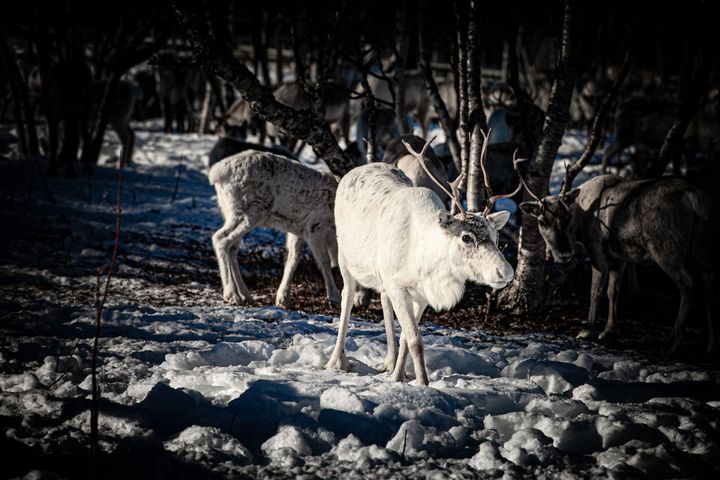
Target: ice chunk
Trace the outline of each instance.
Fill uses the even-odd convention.
[[[498,447],[492,442],[488,441],[481,444],[477,453],[469,460],[468,465],[477,470],[493,470],[502,469],[504,462],[500,454]]]
[[[526,405],[525,410],[529,412],[534,412],[541,413],[547,416],[553,416],[565,418],[573,418],[583,413],[588,413],[588,409],[585,404],[579,401],[569,399],[554,397],[540,397],[534,398]]]
[[[14,375],[8,375],[0,374],[0,390],[4,392],[25,392],[39,387],[40,383],[35,375],[30,373],[24,373],[26,374]]]
[[[351,434],[336,444],[331,452],[338,460],[357,463],[359,468],[363,468],[363,466],[379,462],[386,463],[393,460],[393,455],[385,449],[381,448],[376,445],[364,446],[358,438]]]
[[[237,343],[230,343],[222,342],[215,345],[209,350],[197,352],[193,351],[166,355],[163,367],[170,369],[181,370],[191,370],[197,367],[210,365],[215,366],[247,365],[254,361],[263,361],[269,359],[273,351],[274,347],[266,342],[255,340],[249,340]]]
[[[615,362],[614,362],[612,370],[603,372],[598,375],[599,378],[606,380],[614,380],[626,382],[643,381],[645,378],[640,378],[647,375],[647,371],[643,371],[641,363],[631,360],[620,360]],[[644,376],[640,375],[642,371]]]
[[[286,426],[279,427],[277,434],[264,442],[261,447],[262,451],[269,457],[273,459],[287,453],[286,449],[292,450],[299,456],[306,456],[312,454],[312,450],[307,440],[302,432],[296,426]]]
[[[425,432],[424,428],[418,420],[408,420],[400,426],[400,428],[394,437],[387,443],[386,448],[401,454],[405,454],[412,450],[419,450],[424,440]]]
[[[519,466],[524,466],[538,463],[546,463],[552,455],[553,451],[550,445],[554,441],[536,429],[531,428],[520,430],[514,433],[510,439],[501,447],[500,452],[502,456]]]
[[[532,358],[526,358],[526,359],[514,362],[503,369],[502,375],[507,377],[528,379],[532,381],[545,391],[546,394],[562,394],[569,391],[578,386],[586,383],[589,377],[588,371],[573,364],[568,363],[544,360],[536,360]]]
[[[362,400],[354,393],[342,387],[337,386],[333,386],[321,394],[320,399],[320,406],[324,409],[332,409],[352,413],[362,413],[365,411]]]
[[[217,461],[224,461],[230,458],[235,464],[246,465],[252,462],[252,455],[236,438],[223,432],[215,427],[205,427],[194,425],[183,430],[176,438],[165,443],[165,449],[178,454],[192,462]]]

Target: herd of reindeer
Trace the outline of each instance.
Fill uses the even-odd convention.
[[[611,128],[613,143],[604,152],[601,175],[571,190],[572,177],[559,195],[538,198],[524,183],[525,166],[516,155],[529,156],[528,139],[541,137],[546,96],[538,91],[528,119],[530,136],[523,130],[513,89],[499,81],[487,81],[482,94],[489,132],[482,149],[481,162],[487,192],[505,192],[489,198],[484,212],[465,211],[459,187],[461,176],[443,144],[433,148],[426,134],[436,116],[419,72],[407,71],[403,77],[405,112],[422,129],[422,136],[401,135],[393,103],[399,83],[386,76],[369,76],[366,81],[379,104],[369,113],[367,104],[353,95],[361,78],[352,68],[338,67],[336,82],[320,89],[327,124],[358,165],[341,179],[298,161],[303,144],[257,116],[245,101],[222,84],[226,107],[213,118],[220,137],[209,154],[209,181],[215,188],[225,224],[211,237],[220,270],[224,301],[239,305],[253,299],[241,276],[237,256],[244,235],[259,225],[286,231],[287,256],[275,303],[285,308],[291,304],[290,286],[305,241],[322,273],[328,300],[342,308],[337,342],[326,368],[350,370],[344,347],[352,305],[367,302],[369,289],[379,293],[387,335],[387,355],[381,368],[402,382],[408,351],[413,360],[417,384],[428,384],[418,323],[426,308],[449,309],[461,300],[468,280],[500,290],[514,280],[514,270],[498,247],[498,236],[511,214],[492,210],[497,199],[510,196],[520,204],[520,213],[537,217],[540,232],[556,262],[566,262],[576,255],[589,256],[592,267],[591,303],[586,326],[578,336],[603,339],[615,331],[619,290],[627,265],[654,262],[675,282],[681,298],[669,351],[677,350],[692,304],[704,298],[708,329],[708,354],[716,347],[712,320],[713,276],[710,255],[710,200],[704,192],[679,178],[633,179],[653,152],[658,151],[680,105],[648,94],[654,85],[650,75],[631,77],[617,102]],[[135,111],[151,117],[153,109],[164,117],[166,132],[183,133],[196,127],[193,117],[211,85],[196,69],[160,65],[121,82],[108,110],[108,123],[118,135],[131,162],[134,135],[129,123]],[[51,174],[63,165],[71,172],[102,86],[94,83],[88,66],[60,64],[54,67],[47,80],[29,70],[27,86],[48,121],[47,152]],[[698,155],[711,165],[718,157],[720,126],[715,97],[695,117],[687,131],[682,156],[687,169],[701,164]],[[571,125],[585,129],[594,117],[605,84],[589,79],[577,87],[570,110]],[[309,109],[310,98],[296,82],[282,82],[273,89],[276,100],[297,110]],[[457,98],[453,78],[437,78],[437,86],[452,119],[456,115]],[[376,162],[366,163],[366,143],[350,139],[353,124],[356,139],[374,137]],[[607,323],[599,328],[599,305],[606,289],[609,303]],[[344,286],[339,292],[332,275],[333,266],[339,266]],[[394,317],[402,327],[398,343],[394,333]],[[626,178],[604,172],[609,168],[622,169]],[[674,159],[675,173],[681,173],[682,161]],[[520,203],[524,190],[533,200]],[[64,141],[58,154],[60,125]]]

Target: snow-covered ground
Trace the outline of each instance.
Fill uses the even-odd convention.
[[[615,351],[565,336],[541,334],[499,336],[422,324],[430,386],[397,383],[376,370],[385,356],[385,334],[381,324],[354,318],[346,347],[354,371],[350,373],[323,370],[335,339],[338,318],[261,306],[241,308],[222,305],[209,237],[221,222],[204,169],[205,157],[214,140],[211,136],[161,134],[138,130],[137,165],[125,172],[121,254],[104,314],[100,350],[102,477],[211,478],[340,478],[465,478],[716,477],[720,472],[720,372],[677,363],[659,363],[639,355]],[[14,189],[15,209],[25,202],[26,213],[8,217],[5,235],[17,234],[40,216],[44,224],[35,226],[40,236],[68,224],[57,254],[39,255],[40,247],[16,244],[0,257],[2,312],[0,319],[0,415],[3,476],[43,478],[90,476],[89,435],[90,345],[94,327],[93,295],[97,268],[107,262],[112,240],[116,172],[106,166],[88,183],[84,180],[47,179],[55,204],[37,183],[28,202],[25,186]],[[247,238],[241,256],[255,251],[257,268],[282,256],[282,235],[260,229]],[[583,145],[576,135],[567,135],[560,154],[571,156]],[[175,280],[165,286],[152,271]],[[114,146],[106,146],[105,156],[113,155]]]

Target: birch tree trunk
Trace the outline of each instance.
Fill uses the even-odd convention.
[[[467,12],[466,3],[462,0],[454,0],[453,3],[455,12],[457,39],[457,66],[455,74],[458,81],[458,139],[460,147],[461,167],[461,172],[468,172],[469,153],[470,148],[468,123],[469,119],[468,93],[467,48]],[[467,184],[460,184],[460,191],[467,191]]]
[[[565,0],[562,33],[556,70],[548,109],[543,128],[542,137],[530,163],[527,178],[528,187],[539,197],[547,195],[551,170],[566,126],[571,98],[577,75],[577,65],[579,54],[579,9],[577,0]],[[503,290],[500,299],[501,303],[515,312],[537,315],[545,305],[545,244],[538,230],[537,221],[533,216],[525,215],[523,219],[520,235],[518,257],[515,279],[510,287]],[[529,199],[526,191],[523,199]]]
[[[471,132],[470,139],[468,165],[466,172],[467,176],[467,190],[466,194],[468,211],[476,212],[481,210],[485,199],[480,159],[483,142],[482,130],[487,132],[487,124],[483,108],[481,93],[481,54],[478,23],[479,10],[478,5],[478,0],[470,0],[467,36],[467,73],[468,95],[467,99],[468,111],[468,127]]]

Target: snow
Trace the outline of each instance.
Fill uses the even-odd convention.
[[[204,160],[214,138],[200,135],[176,136],[138,129],[138,165],[126,172],[121,255],[103,320],[99,362],[101,449],[107,461],[139,476],[235,478],[239,477],[402,478],[475,478],[479,476],[594,478],[633,476],[666,477],[710,477],[719,475],[720,375],[716,370],[678,363],[656,361],[637,354],[612,350],[564,335],[532,334],[497,336],[422,323],[430,387],[390,381],[389,374],[378,372],[385,355],[385,331],[378,319],[352,318],[347,346],[352,372],[326,371],[323,367],[333,348],[339,319],[265,306],[237,307],[222,304],[214,259],[182,256],[178,245],[190,246],[199,256],[210,250],[210,234],[222,221],[205,177]],[[0,275],[17,283],[22,291],[13,298],[13,310],[0,319],[0,417],[3,427],[2,449],[18,462],[11,475],[30,478],[73,477],[79,462],[88,463],[91,342],[95,319],[91,301],[78,302],[71,291],[93,291],[96,267],[104,263],[112,241],[112,201],[97,204],[103,193],[114,199],[114,171],[109,167],[95,180],[93,201],[89,206],[70,180],[49,179],[59,205],[53,207],[37,192],[35,201],[44,208],[67,212],[89,210],[82,220],[87,230],[71,232],[66,242],[76,264],[57,266],[32,261],[32,255],[17,251],[14,264],[0,265]],[[255,264],[282,257],[282,234],[259,228],[246,238],[240,254],[256,254]],[[151,267],[177,272],[177,283],[169,286],[154,282]],[[63,291],[52,301],[36,302],[42,284]],[[177,174],[181,180],[177,200],[170,202]],[[104,159],[116,150],[111,142],[104,149]],[[572,135],[563,145],[579,147]]]

